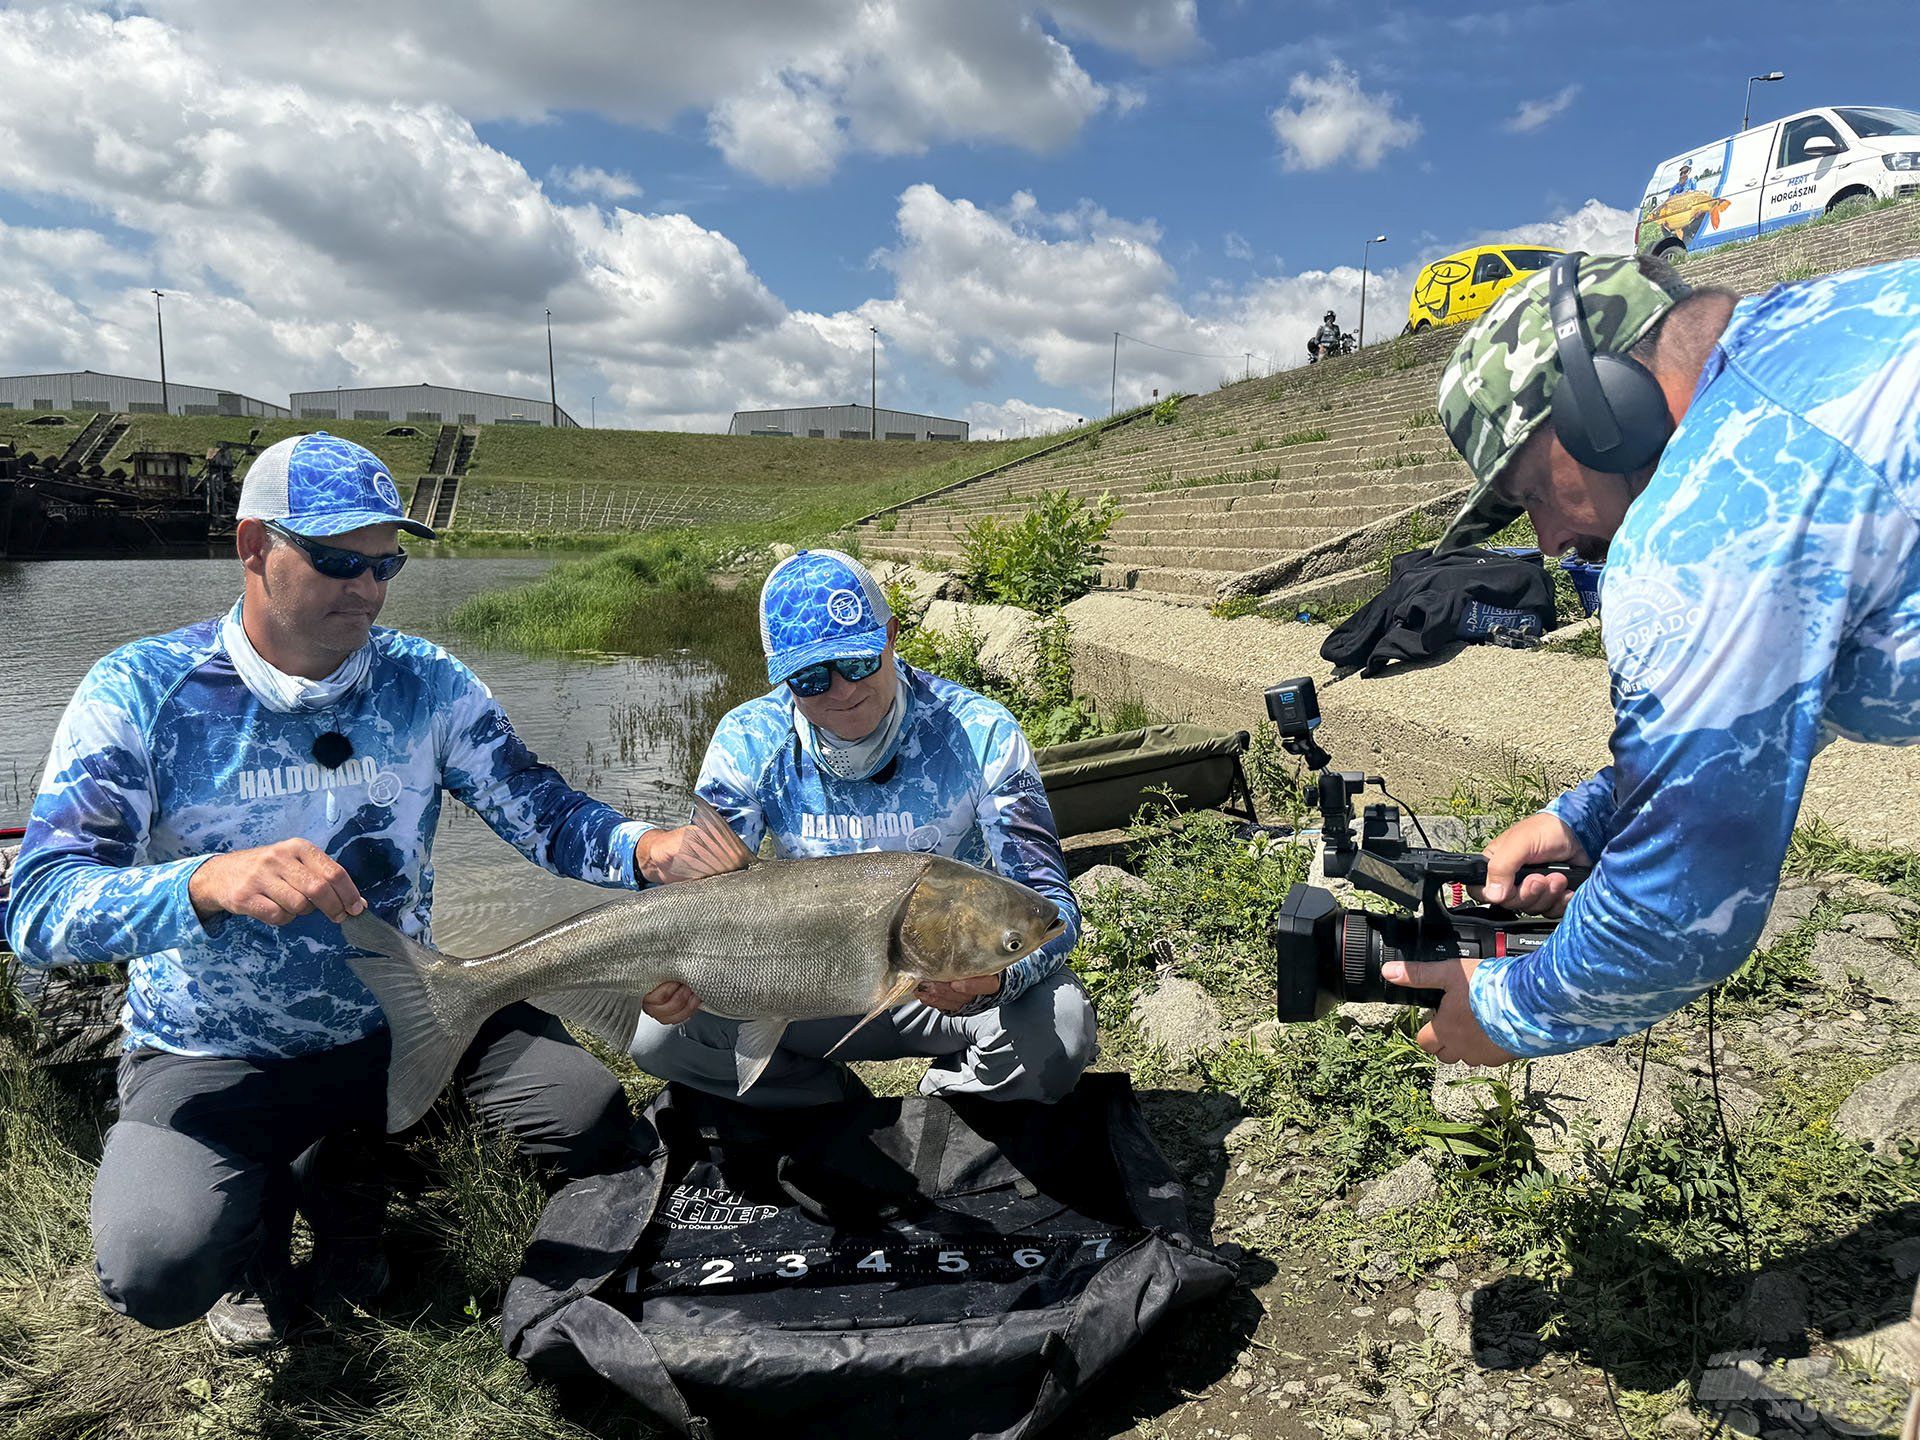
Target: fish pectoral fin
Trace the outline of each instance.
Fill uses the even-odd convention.
[[[736,1061],[737,1093],[743,1095],[762,1076],[778,1046],[790,1021],[784,1018],[772,1018],[741,1023],[736,1042]]]
[[[897,981],[882,994],[871,1009],[838,1041],[825,1054],[830,1057],[856,1033],[867,1024],[881,1014],[906,1000],[919,985],[921,976],[908,973],[900,976]]]
[[[622,1053],[630,1051],[643,1011],[643,996],[639,992],[626,990],[572,990],[534,996],[531,1003],[566,1022],[591,1034]]]
[[[682,845],[682,856],[698,862],[711,875],[746,869],[757,862],[757,857],[745,845],[717,809],[702,797],[695,795],[693,805],[692,833]]]

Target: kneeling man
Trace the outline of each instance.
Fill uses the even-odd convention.
[[[752,849],[771,833],[776,856],[793,858],[888,850],[939,854],[992,869],[1037,891],[1058,905],[1066,930],[1003,973],[921,986],[914,998],[866,1024],[835,1052],[838,1060],[934,1057],[921,1091],[1055,1101],[1070,1091],[1095,1053],[1095,1016],[1085,990],[1063,963],[1078,938],[1079,915],[1031,747],[1007,708],[969,689],[899,662],[893,649],[899,627],[878,584],[861,564],[833,550],[801,551],[773,569],[761,594],[761,627],[772,692],[737,708],[722,719],[705,758],[697,788]],[[631,1049],[637,1064],[655,1075],[728,1097],[736,1095],[735,1038],[739,1023],[702,1012],[693,992],[675,983],[652,991]],[[795,1022],[745,1101],[764,1107],[827,1102],[862,1092],[856,1077],[827,1056],[860,1017]]]

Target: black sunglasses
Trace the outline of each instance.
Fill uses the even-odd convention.
[[[354,579],[370,571],[375,580],[384,583],[400,571],[408,557],[404,547],[389,555],[371,556],[342,548],[326,545],[300,535],[279,523],[271,520],[263,522],[270,532],[289,542],[302,553],[316,572],[328,578],[343,581]]]
[[[841,658],[818,663],[805,667],[787,678],[786,684],[794,694],[803,698],[812,698],[826,693],[831,686],[831,672],[836,671],[849,682],[858,682],[870,677],[881,668],[882,656]]]

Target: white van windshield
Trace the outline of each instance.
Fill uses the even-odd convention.
[[[1888,107],[1839,107],[1836,112],[1860,139],[1899,136],[1920,136],[1920,114],[1913,111]]]

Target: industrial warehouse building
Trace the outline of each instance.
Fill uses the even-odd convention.
[[[117,413],[286,418],[292,413],[285,407],[224,390],[169,381],[165,388],[165,404],[160,381],[83,371],[66,373],[0,377],[0,410],[104,411]]]
[[[853,439],[873,439],[875,411],[865,405],[850,404],[734,412],[728,433],[734,435]],[[970,425],[962,421],[882,408],[877,411],[882,438],[889,440],[939,440],[966,441]]]
[[[325,420],[336,419],[430,423],[555,425],[559,428],[581,428],[565,410],[551,406],[549,401],[423,384],[407,386],[345,387],[292,393],[290,400],[295,415],[301,419]]]

